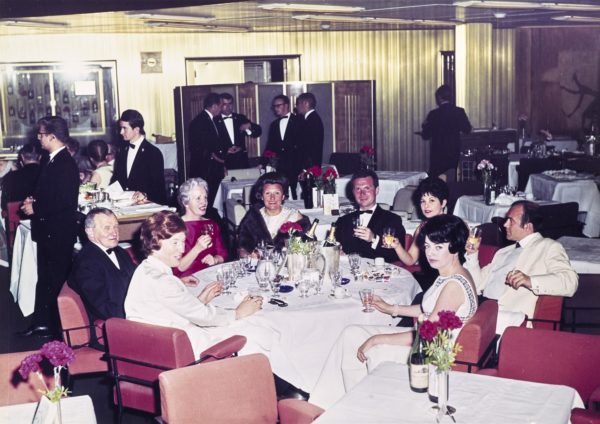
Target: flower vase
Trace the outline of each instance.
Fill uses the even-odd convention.
[[[62,415],[61,404],[61,400],[56,401],[58,402],[53,402],[53,403],[55,406],[56,410],[56,414],[54,417],[53,423],[51,424],[62,424]]]
[[[438,370],[436,374],[437,382],[437,388],[438,394],[437,405],[441,410],[446,411],[448,403],[449,393],[449,375],[450,371],[442,371]]]
[[[429,384],[428,391],[429,399],[437,405],[431,408],[439,414],[446,415],[450,415],[457,411],[456,409],[448,405],[449,393],[449,380],[450,370],[441,370],[434,365],[430,364],[429,367]]]
[[[306,255],[299,253],[288,253],[287,258],[288,280],[295,283],[299,281],[301,277],[301,271],[305,268],[306,264]]]

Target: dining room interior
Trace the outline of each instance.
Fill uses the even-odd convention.
[[[86,214],[98,207],[113,210],[120,244],[138,267],[147,261],[140,229],[154,216],[179,210],[185,223],[189,198],[179,191],[186,181],[201,176],[193,159],[196,140],[193,125],[212,93],[227,93],[233,100],[233,110],[263,130],[261,135],[243,135],[248,166],[226,170],[202,215],[219,226],[225,256],[191,274],[198,281],[187,289],[198,300],[213,281],[226,282],[209,307],[231,312],[248,298],[264,297],[263,309],[231,326],[249,340],[208,349],[189,368],[190,376],[176,373],[199,357],[185,331],[111,317],[107,328],[125,327],[114,351],[97,342],[112,336],[90,318],[87,302],[69,282],[58,292],[59,330],[52,338],[17,334],[32,325],[39,276],[34,227],[22,212],[24,199],[3,204],[0,234],[0,390],[0,421],[24,422],[61,413],[43,403],[33,386],[14,385],[20,361],[52,340],[61,340],[81,358],[64,385],[71,391],[59,401],[63,423],[222,422],[340,423],[344,422],[466,422],[600,422],[600,179],[600,6],[595,0],[368,0],[225,1],[207,0],[65,0],[53,3],[30,0],[2,0],[0,9],[0,181],[20,167],[22,147],[44,137],[42,120],[47,116],[61,116],[84,157],[93,139],[120,147],[123,142],[123,111],[140,111],[145,138],[163,154],[165,202],[132,200],[138,190],[96,189],[80,168],[77,253],[88,243]],[[442,211],[462,219],[470,236],[477,227],[480,269],[493,269],[496,253],[521,247],[509,228],[513,206],[533,203],[543,224],[533,232],[559,246],[576,278],[574,293],[547,290],[527,289],[535,299],[531,311],[511,315],[518,329],[500,325],[504,302],[480,298],[479,308],[453,339],[464,351],[452,354],[451,367],[434,383],[441,392],[429,397],[414,392],[410,352],[408,363],[381,363],[332,406],[281,397],[273,375],[307,395],[316,390],[347,325],[396,327],[401,318],[363,300],[365,291],[395,305],[411,305],[431,289],[422,282],[425,240],[419,233],[433,218],[425,214],[420,186],[429,180],[436,149],[424,132],[427,115],[441,105],[436,90],[448,86],[454,104],[465,111],[472,128],[460,134],[458,160],[443,184]],[[303,93],[313,93],[322,123],[322,153],[314,167],[299,167],[298,186],[287,199],[287,185],[266,178],[282,164],[268,156],[269,129],[277,119],[274,99],[287,95],[291,116],[302,115],[299,106]],[[334,235],[346,215],[364,213],[353,184],[360,178],[376,182],[377,209],[401,218],[403,231],[399,249],[423,254],[409,264],[398,254],[393,261],[348,251]],[[233,400],[203,420],[200,401],[177,399],[176,384],[192,384],[195,371],[201,379],[215,376],[215,393]],[[265,216],[268,204],[260,183],[285,190],[278,212],[297,211],[312,227],[271,231]],[[260,376],[262,362],[247,366],[247,380],[228,381],[226,364],[262,351],[266,331],[278,334],[267,354],[271,370]],[[271,240],[251,247],[247,260],[240,240],[252,210],[261,210]],[[551,354],[539,362],[523,360],[524,376],[512,372],[520,357],[545,354],[524,342],[529,338],[547,346]],[[302,256],[303,264],[292,279],[292,255]],[[268,261],[270,275],[263,287],[258,275]],[[373,229],[370,243],[383,243],[383,235]],[[301,268],[318,269],[316,283]],[[158,354],[143,346],[146,332]],[[517,394],[539,397],[528,405]],[[152,370],[139,373],[134,365],[149,365]],[[429,371],[429,384],[442,367]],[[296,253],[291,246],[296,238],[302,247]],[[282,249],[276,237],[289,238]],[[203,237],[216,234],[202,228]],[[501,393],[490,400],[484,393]],[[127,330],[138,337],[127,340]]]

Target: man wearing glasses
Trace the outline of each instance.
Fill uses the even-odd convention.
[[[281,172],[289,181],[292,199],[297,199],[296,189],[297,187],[298,176],[302,168],[299,158],[300,154],[299,132],[302,124],[301,118],[290,112],[290,101],[288,97],[284,95],[278,95],[273,99],[272,108],[277,118],[270,125],[267,145],[265,150],[269,150],[275,153],[279,159],[277,171]]]
[[[64,144],[69,136],[68,124],[62,117],[48,116],[38,122],[38,135],[42,148],[49,153],[49,157],[43,162],[37,184],[32,196],[28,197],[23,203],[21,210],[31,218],[32,239],[37,243],[37,268],[38,278],[36,289],[35,307],[32,322],[28,329],[19,334],[26,336],[51,336],[58,333],[59,327],[57,304],[57,296],[69,272],[77,228],[76,218],[79,182],[79,174],[77,166]]]

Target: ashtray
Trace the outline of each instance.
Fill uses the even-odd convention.
[[[345,285],[349,283],[350,281],[350,279],[345,277],[343,278],[341,278],[341,285]]]
[[[285,285],[281,285],[280,288],[280,293],[288,293],[294,290],[294,288],[293,286]]]

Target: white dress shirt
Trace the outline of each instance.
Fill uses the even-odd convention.
[[[235,136],[233,124],[233,119],[232,115],[227,116],[222,114],[222,118],[230,138],[230,140],[233,146],[235,143]]]
[[[127,155],[127,177],[129,177],[130,172],[132,168],[135,158],[139,152],[141,143],[144,141],[144,136],[142,136],[138,139],[129,143],[132,144],[136,147],[134,148],[129,147]]]
[[[284,139],[286,130],[288,125],[291,114],[291,112],[288,112],[285,116],[281,117],[281,118],[279,122],[280,135],[282,140]]]

